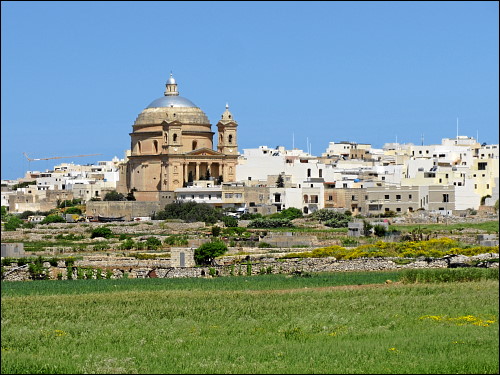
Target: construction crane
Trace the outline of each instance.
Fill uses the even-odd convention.
[[[64,158],[81,157],[97,155],[103,155],[98,153],[96,154],[77,155],[71,156],[60,156],[45,158],[29,158],[27,154],[23,152],[24,156],[26,157],[29,162],[34,161],[44,160],[57,159]]]

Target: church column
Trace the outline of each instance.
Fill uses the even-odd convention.
[[[212,162],[208,162],[207,165],[208,170],[210,174],[210,177],[213,177],[212,172]]]
[[[219,175],[221,175],[223,179],[224,180],[225,180],[224,177],[224,165],[222,161],[219,165]]]
[[[183,165],[184,178],[184,182],[187,182],[188,180],[188,174],[189,166],[189,162],[184,162]]]
[[[199,175],[200,169],[200,162],[196,162],[196,169],[195,180],[199,180],[200,174]]]

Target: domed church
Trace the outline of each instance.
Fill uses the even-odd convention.
[[[126,189],[133,192],[137,201],[158,201],[165,197],[163,193],[170,192],[183,187],[196,180],[211,180],[215,186],[223,182],[235,181],[238,154],[237,145],[237,124],[227,106],[217,125],[218,137],[217,152],[213,148],[213,135],[210,122],[205,113],[190,100],[179,95],[178,86],[171,73],[163,96],[155,100],[140,113],[134,122],[131,137],[131,152],[126,165]]]

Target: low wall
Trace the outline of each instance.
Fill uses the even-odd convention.
[[[125,216],[125,220],[128,221],[132,220],[132,217],[150,217],[164,208],[158,201],[151,202],[139,201],[87,201],[86,211],[87,215],[98,216],[96,215],[116,217]]]
[[[398,264],[401,258],[363,258],[351,260],[337,260],[333,257],[327,258],[315,258],[280,260],[272,258],[263,258],[259,260],[249,260],[251,267],[251,274],[256,275],[261,273],[288,274],[299,271],[312,273],[319,272],[377,271],[385,271],[403,269],[434,268],[453,268],[465,265],[473,261],[483,261],[482,267],[498,268],[498,262],[486,262],[490,260],[499,258],[496,252],[469,257],[459,255],[433,259],[419,259],[406,264]],[[170,278],[193,277],[207,277],[214,273],[216,276],[247,275],[248,269],[247,261],[210,267],[173,267],[170,259],[140,260],[125,257],[111,259],[91,258],[74,262],[71,278],[76,280],[79,276],[77,268],[80,268],[80,276],[84,273],[83,278],[89,278],[89,271],[93,279],[98,278],[97,272],[100,270],[99,278]],[[26,268],[19,268],[15,263],[4,267],[4,280],[12,281],[29,280],[30,276]],[[63,260],[55,266],[51,266],[48,262],[44,263],[50,279],[68,279],[67,268]]]

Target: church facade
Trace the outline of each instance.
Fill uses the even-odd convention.
[[[164,96],[155,100],[139,114],[134,123],[131,138],[131,152],[126,163],[123,167],[121,181],[125,183],[122,187],[122,191],[133,192],[137,201],[158,201],[166,197],[166,193],[172,193],[176,189],[188,186],[192,181],[203,180],[213,181],[213,185],[235,181],[238,155],[237,142],[237,124],[227,106],[217,125],[217,150],[213,150],[213,136],[212,127],[205,113],[191,101],[179,95],[177,83],[171,74],[167,81]]]

